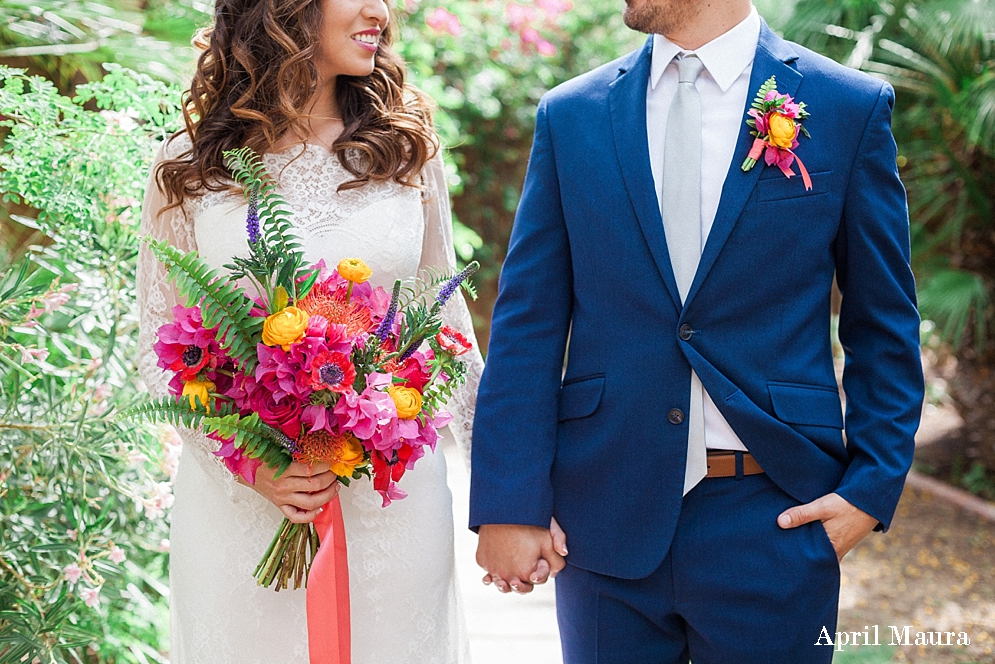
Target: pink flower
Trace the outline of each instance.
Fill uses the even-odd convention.
[[[182,381],[192,381],[203,368],[215,368],[222,353],[216,338],[217,328],[204,329],[200,308],[178,305],[173,308],[174,322],[161,326],[158,332],[158,339],[153,348],[159,358],[158,366],[179,373]]]
[[[465,336],[450,326],[443,326],[437,335],[436,340],[443,350],[451,354],[455,357],[464,354],[472,349],[472,344],[467,340]]]
[[[161,539],[157,549],[160,552],[168,552],[170,549],[170,540],[165,538]]]
[[[100,596],[101,587],[95,588],[85,588],[80,590],[79,593],[80,598],[84,601],[85,605],[90,608],[96,608],[100,602]]]
[[[126,559],[126,555],[124,551],[120,547],[115,545],[112,548],[109,555],[109,559],[116,564],[122,564]]]
[[[548,20],[556,20],[560,15],[572,9],[574,4],[569,0],[536,0],[535,4],[546,13]]]
[[[458,17],[442,7],[438,7],[425,19],[426,25],[437,33],[442,34],[447,33],[453,36],[458,36],[463,33],[463,28]]]
[[[62,569],[65,580],[71,585],[75,585],[81,577],[83,572],[77,563],[72,563],[72,564],[66,566]]]
[[[257,347],[257,355],[260,360],[255,372],[255,380],[263,389],[271,395],[274,401],[279,401],[289,395],[302,399],[308,396],[311,390],[306,386],[306,377],[304,384],[298,384],[298,376],[307,377],[299,363],[294,361],[289,353],[276,346],[270,347],[260,343]]]
[[[66,292],[56,292],[48,294],[43,298],[44,312],[46,313],[50,313],[65,305],[70,299],[70,295]]]
[[[506,11],[509,24],[512,31],[519,32],[527,26],[537,20],[538,14],[535,8],[512,3],[507,6]]]
[[[262,464],[260,460],[246,457],[242,449],[234,446],[234,438],[225,439],[215,434],[209,434],[208,437],[221,442],[221,448],[214,455],[222,458],[227,468],[232,474],[241,476],[249,485],[254,485],[256,472]]]
[[[315,390],[328,390],[342,394],[351,390],[356,377],[356,370],[345,353],[324,351],[316,356],[311,363],[311,388]]]
[[[341,395],[334,408],[340,428],[351,432],[361,440],[368,440],[378,428],[397,418],[397,411],[393,400],[385,390],[391,384],[392,378],[391,374],[382,374],[374,372],[367,377],[367,386],[361,395],[351,392]]]
[[[17,344],[12,347],[21,352],[21,364],[32,364],[41,361],[45,361],[49,355],[49,351],[46,349],[32,348],[27,348]]]
[[[406,387],[414,388],[422,393],[431,376],[431,372],[427,364],[430,356],[421,351],[417,351],[408,358],[402,366],[394,372],[395,377],[406,380]]]
[[[78,530],[74,529],[71,529],[66,531],[67,536],[73,541],[76,541],[78,537]]]
[[[520,34],[523,44],[523,51],[526,45],[534,46],[539,54],[548,57],[554,56],[557,52],[555,46],[542,37],[538,30],[533,27],[527,27],[522,30]]]

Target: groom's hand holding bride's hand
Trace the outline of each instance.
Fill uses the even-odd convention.
[[[293,461],[285,472],[278,478],[274,478],[275,470],[262,465],[257,469],[253,489],[278,507],[288,520],[294,523],[310,523],[317,517],[322,506],[336,496],[341,487],[327,462],[310,466]]]
[[[522,594],[530,592],[534,586],[544,583],[551,577],[555,577],[565,565],[564,557],[567,553],[566,536],[554,517],[549,530],[533,526],[498,524],[480,526],[476,559],[478,564],[488,572],[483,578],[485,586],[493,583],[498,590],[504,593],[512,591]]]

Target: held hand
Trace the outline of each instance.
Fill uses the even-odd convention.
[[[274,479],[275,470],[262,465],[256,471],[254,490],[278,507],[288,520],[294,523],[310,523],[316,518],[321,507],[337,495],[341,486],[327,464],[317,464],[312,467],[293,461],[286,471],[278,478]]]
[[[481,540],[478,544],[477,562],[489,572],[483,578],[483,584],[488,585],[493,582],[499,591],[506,593],[512,590],[521,594],[529,593],[535,585],[545,583],[550,577],[554,578],[565,564],[562,557],[567,555],[566,535],[553,517],[549,532],[543,529],[529,526],[500,526],[504,528],[527,529],[540,534],[539,543],[539,557],[526,577],[520,574],[520,569],[511,576],[503,576],[482,561],[482,554],[487,555],[483,550],[485,533],[484,529],[491,526],[482,526],[480,530]],[[493,532],[487,534],[490,545]],[[522,581],[525,577],[529,581]]]
[[[813,521],[821,521],[824,528],[840,560],[861,540],[874,529],[878,521],[850,503],[836,493],[831,493],[806,504],[791,508],[779,515],[778,524],[782,529],[794,528]]]

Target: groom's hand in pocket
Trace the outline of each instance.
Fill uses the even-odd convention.
[[[252,488],[279,508],[286,518],[294,523],[310,523],[315,519],[324,505],[337,495],[341,486],[328,464],[317,464],[310,466],[293,461],[285,472],[278,478],[274,478],[275,470],[262,465],[256,470],[255,483]]]
[[[830,493],[811,502],[788,509],[778,516],[777,523],[782,528],[794,528],[813,521],[820,521],[840,561],[858,543],[874,529],[879,521],[853,505],[836,493]]]

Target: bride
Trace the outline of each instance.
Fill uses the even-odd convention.
[[[293,220],[310,263],[323,259],[331,267],[346,257],[362,257],[373,269],[372,283],[390,289],[395,279],[410,279],[428,267],[455,268],[450,211],[443,164],[423,95],[404,83],[404,64],[390,49],[394,30],[383,0],[217,0],[214,26],[200,36],[201,54],[185,108],[186,129],[165,143],[155,161],[143,209],[142,232],[186,251],[195,250],[215,269],[246,253],[245,202],[223,166],[222,151],[248,145],[258,151],[294,213]],[[327,469],[295,465],[279,480],[260,467],[253,487],[236,481],[215,453],[218,444],[198,432],[186,430],[171,515],[171,663],[283,664],[309,662],[304,590],[276,592],[256,585],[252,573],[284,516],[300,522],[313,521],[319,507],[339,492],[345,522],[351,589],[352,662],[359,664],[407,663],[463,664],[469,655],[455,575],[451,502],[443,453],[428,454],[400,482],[409,495],[385,508],[367,480],[342,489]],[[143,248],[138,277],[141,307],[141,373],[154,397],[169,393],[152,348],[158,326],[168,322],[177,299],[161,265]],[[448,405],[455,418],[448,429],[468,456],[475,394],[483,359],[473,350],[466,384]],[[472,335],[470,316],[463,299],[456,296],[443,311],[444,322]]]

